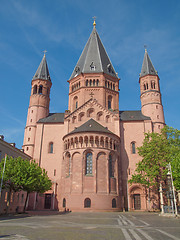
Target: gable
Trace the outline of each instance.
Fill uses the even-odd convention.
[[[116,134],[119,135],[118,131],[116,131],[114,122],[117,121],[119,122],[119,113],[117,112],[113,112],[105,108],[100,104],[98,103],[96,99],[91,99],[78,108],[73,112],[68,115],[65,119],[65,121],[68,121],[69,125],[69,132],[73,131],[76,127],[77,128],[92,118],[104,127]]]

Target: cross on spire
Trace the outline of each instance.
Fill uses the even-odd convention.
[[[92,99],[94,95],[94,94],[92,91],[89,95],[91,96]]]
[[[148,45],[144,44],[145,51],[147,51],[147,46]]]
[[[42,51],[44,52],[44,56],[45,54],[46,56],[47,50]]]

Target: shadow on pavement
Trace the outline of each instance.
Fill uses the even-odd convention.
[[[12,214],[0,215],[0,221],[5,220],[17,219],[22,218],[26,218],[31,216],[27,213],[22,213],[20,214]]]
[[[70,213],[69,211],[62,211],[64,212],[56,211],[44,210],[40,211],[36,210],[38,211],[26,211],[26,213],[30,216],[45,216],[58,215],[62,215]]]
[[[13,214],[0,215],[0,221],[5,220],[15,219],[24,218],[35,216],[47,216],[58,215],[62,215],[70,213],[69,211],[60,212],[58,211],[53,211],[46,210],[42,211],[26,211],[25,213]]]

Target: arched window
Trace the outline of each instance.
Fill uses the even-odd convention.
[[[112,84],[111,82],[110,87],[112,90]]]
[[[115,90],[115,84],[113,84],[113,90]]]
[[[104,137],[101,137],[100,140],[100,146],[103,147],[104,147]]]
[[[89,85],[92,86],[92,80],[90,78],[90,82]]]
[[[74,110],[78,108],[78,97],[76,95],[73,100],[73,102]]]
[[[108,109],[111,109],[112,107],[112,96],[108,96]]]
[[[64,197],[63,202],[63,208],[66,208],[66,199]]]
[[[97,115],[97,120],[102,120],[103,118],[103,112],[98,112]]]
[[[92,153],[90,152],[89,151],[86,155],[86,175],[91,174],[92,174]]]
[[[79,141],[81,148],[83,144],[83,137],[79,137]]]
[[[131,150],[132,154],[135,154],[136,152],[135,142],[132,142],[131,145]]]
[[[106,123],[110,122],[110,116],[108,114],[106,117]]]
[[[85,135],[84,140],[85,145],[87,148],[88,142],[88,137],[86,136]]]
[[[94,113],[94,109],[92,108],[91,108],[87,110],[87,117],[92,117],[93,113]]]
[[[146,89],[148,89],[148,83],[146,83]]]
[[[95,78],[93,81],[93,86],[95,86]]]
[[[37,86],[36,84],[33,88],[33,94],[37,94]]]
[[[151,81],[151,88],[154,89],[155,89],[155,81]]]
[[[84,111],[83,113],[82,111],[78,116],[78,120],[81,121],[82,121],[85,115]]]
[[[84,201],[84,208],[91,208],[91,199],[90,198],[86,198]]]
[[[88,86],[88,80],[86,80],[86,86]]]
[[[144,90],[146,90],[146,85],[144,83]]]
[[[105,87],[107,87],[107,81],[105,81]]]
[[[94,137],[92,136],[90,136],[89,141],[92,148],[94,144]]]
[[[112,155],[109,155],[109,177],[114,177],[114,171],[113,166]]]
[[[43,86],[41,84],[39,87],[38,93],[41,94],[42,94]]]
[[[112,208],[116,208],[116,199],[114,197],[112,200]]]
[[[53,142],[51,142],[49,143],[49,147],[48,151],[49,153],[53,153]]]
[[[99,80],[97,78],[96,85],[99,86]]]

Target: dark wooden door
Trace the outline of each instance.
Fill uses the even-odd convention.
[[[45,201],[44,208],[46,209],[50,209],[51,207],[51,194],[45,194]]]
[[[141,203],[140,194],[134,194],[134,209],[136,210],[140,210],[141,208]]]

